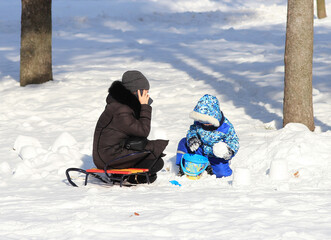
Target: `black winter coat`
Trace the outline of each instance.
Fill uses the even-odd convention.
[[[126,139],[131,136],[148,137],[150,132],[151,120],[151,115],[152,107],[146,104],[141,105],[137,97],[124,87],[120,81],[115,81],[109,89],[109,93],[106,101],[107,103],[104,111],[99,118],[95,130],[93,144],[93,160],[97,168],[103,169],[107,163],[110,168],[128,168],[133,167],[140,161],[146,157],[146,154],[132,154],[136,151],[124,149],[123,144]],[[148,157],[152,161],[160,156],[168,144],[168,140],[156,140],[152,141],[148,141],[147,145],[145,149],[152,152]]]

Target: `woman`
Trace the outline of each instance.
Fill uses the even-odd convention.
[[[97,123],[94,135],[93,148],[93,160],[96,166],[102,170],[107,164],[109,168],[146,168],[150,169],[150,182],[154,182],[157,177],[156,172],[160,171],[164,164],[162,157],[164,156],[163,152],[168,144],[168,140],[147,140],[147,144],[142,151],[128,149],[126,144],[129,138],[136,137],[147,138],[150,132],[151,124],[151,116],[152,108],[150,105],[152,101],[148,94],[149,87],[149,82],[141,72],[135,70],[125,72],[122,77],[122,81],[117,81],[113,82],[109,89],[109,93],[106,100],[107,104]],[[139,175],[137,177],[131,176],[127,180],[132,183],[146,183],[146,177]]]

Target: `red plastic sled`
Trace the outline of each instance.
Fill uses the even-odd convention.
[[[66,171],[66,176],[68,181],[72,186],[77,187],[79,187],[72,180],[71,175],[70,177],[70,172],[79,172],[85,174],[85,180],[84,184],[87,185],[87,183],[89,175],[90,175],[99,180],[105,183],[120,183],[120,187],[122,187],[124,179],[129,176],[134,175],[145,175],[148,184],[150,183],[149,176],[149,169],[136,168],[116,169],[108,169],[108,164],[107,164],[104,169],[99,169],[95,168],[84,170],[85,169],[75,168],[68,168]],[[152,153],[149,151],[145,151],[141,152],[136,152],[113,160],[112,162],[115,161],[121,160],[121,159],[137,155],[137,154],[146,155]],[[104,176],[101,175],[104,174]]]
[[[129,176],[132,175],[145,175],[147,180],[148,185],[150,183],[148,173],[149,173],[149,169],[132,168],[122,169],[112,169],[106,170],[94,168],[85,170],[84,169],[76,168],[68,168],[66,171],[66,176],[68,181],[72,186],[77,187],[79,187],[72,180],[71,175],[70,177],[70,172],[74,172],[72,171],[79,172],[85,174],[85,178],[84,185],[87,185],[88,180],[88,176],[90,175],[99,180],[105,183],[112,183],[114,184],[119,182],[120,183],[120,187],[122,187],[124,179]],[[102,177],[101,174],[105,174],[105,178]]]

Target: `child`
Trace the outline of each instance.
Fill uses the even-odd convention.
[[[208,174],[215,174],[217,178],[226,177],[231,175],[232,171],[229,166],[229,162],[239,149],[239,140],[233,126],[227,118],[223,114],[219,107],[219,103],[216,97],[208,94],[205,94],[198,102],[193,111],[189,115],[194,121],[187,133],[187,136],[180,141],[178,145],[176,160],[176,164],[179,165],[179,175],[184,175],[179,164],[184,153],[193,153],[202,155],[207,157],[210,163],[211,168],[207,169]]]

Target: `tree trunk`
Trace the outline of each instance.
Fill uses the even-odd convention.
[[[314,11],[313,0],[288,0],[287,25],[286,34],[285,59],[285,84],[284,88],[283,125],[284,126],[288,123],[292,122],[305,124],[312,132],[315,128],[313,112],[312,93],[312,73],[313,51],[313,23]]]
[[[326,18],[327,17],[325,4],[325,0],[317,0],[317,13],[318,19]]]
[[[52,72],[52,19],[51,12],[52,0],[22,0],[21,27],[21,39],[20,62],[20,85],[24,86],[28,84],[39,84],[53,79]]]

